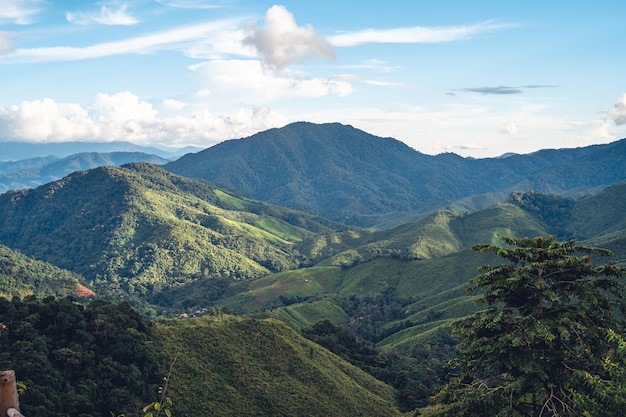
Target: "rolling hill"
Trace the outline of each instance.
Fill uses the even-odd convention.
[[[237,283],[216,303],[236,312],[278,318],[297,328],[304,328],[324,319],[352,328],[357,334],[383,348],[409,349],[435,329],[453,319],[467,314],[477,308],[465,292],[467,281],[476,275],[478,266],[501,260],[469,250],[470,246],[479,243],[500,243],[499,236],[534,236],[563,233],[583,244],[611,249],[615,254],[613,258],[599,261],[626,265],[626,219],[622,209],[626,204],[626,182],[608,188],[597,194],[574,200],[546,194],[532,193],[526,197],[512,196],[510,200],[473,213],[459,214],[444,210],[419,221],[383,231],[351,230],[315,236],[298,243],[301,252],[313,257],[315,252],[319,257],[315,266],[276,273],[250,281]],[[179,290],[178,303],[196,291]],[[564,230],[557,219],[568,225]]]
[[[31,190],[13,191],[0,195],[0,242],[27,255],[82,275],[90,287],[101,296],[147,298],[166,288],[201,279],[248,279],[276,271],[298,267],[304,258],[293,250],[295,243],[305,238],[335,229],[338,225],[327,220],[304,213],[278,207],[223,191],[204,181],[192,180],[172,174],[154,165],[138,163],[119,167],[102,167],[74,173],[62,179]]]
[[[371,226],[410,212],[425,214],[442,207],[454,207],[454,202],[479,194],[484,197],[464,201],[465,208],[472,210],[483,208],[507,197],[512,192],[532,189],[545,192],[573,193],[579,196],[590,190],[596,191],[610,184],[626,180],[626,140],[582,148],[537,151],[533,154],[481,159],[463,158],[455,154],[425,155],[392,138],[380,138],[349,126],[333,123],[320,125],[301,122],[262,132],[247,138],[226,141],[195,154],[189,154],[165,165],[165,169],[184,176],[203,179],[237,190],[264,201],[300,209],[348,224]]]
[[[218,316],[184,320],[171,320],[159,324],[155,330],[173,364],[170,387],[176,415],[189,416],[207,415],[214,416],[372,416],[401,416],[395,404],[395,393],[392,388],[339,358],[323,348],[305,339],[290,328],[275,320],[244,319],[231,316]]]

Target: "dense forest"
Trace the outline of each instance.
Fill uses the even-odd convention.
[[[113,304],[103,301],[94,301],[86,305],[77,303],[74,299],[49,297],[39,300],[32,296],[27,298],[0,299],[0,321],[4,326],[0,335],[0,368],[15,370],[18,380],[24,384],[25,390],[20,399],[21,409],[24,415],[41,417],[67,415],[85,417],[107,417],[114,413],[133,413],[156,398],[158,387],[167,368],[167,364],[157,348],[152,323],[126,303]]]

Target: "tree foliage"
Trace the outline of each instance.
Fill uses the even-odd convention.
[[[151,323],[126,303],[114,304],[97,300],[84,307],[70,298],[57,299],[50,297],[41,300],[31,297],[20,299],[16,297],[11,301],[0,298],[0,322],[5,324],[7,328],[0,337],[0,368],[5,369],[14,369],[18,378],[28,387],[19,402],[24,415],[41,417],[66,415],[86,417],[109,417],[111,413],[132,412],[150,401],[162,376],[163,367],[161,357],[156,348]]]
[[[457,373],[436,397],[437,406],[430,411],[434,415],[477,416],[581,416],[590,403],[615,404],[621,400],[612,394],[609,386],[604,391],[596,389],[583,375],[609,381],[613,378],[605,363],[615,350],[606,334],[620,334],[624,308],[624,286],[618,279],[625,271],[614,265],[595,266],[591,257],[611,255],[609,251],[580,246],[574,241],[559,243],[552,237],[502,238],[508,246],[478,245],[473,248],[482,252],[493,252],[510,262],[502,265],[482,267],[478,276],[470,280],[469,291],[480,292],[476,300],[485,304],[485,308],[471,316],[453,322],[453,334],[460,338],[460,358],[451,362]]]

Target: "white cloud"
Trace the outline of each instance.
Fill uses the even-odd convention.
[[[310,78],[296,72],[286,70],[279,74],[264,71],[261,62],[256,60],[214,60],[191,66],[188,68],[198,75],[209,89],[211,96],[217,96],[225,100],[236,100],[240,102],[258,103],[281,98],[306,97],[310,98],[321,97],[331,95],[344,96],[349,94],[353,91],[351,85],[342,79],[328,78]]]
[[[337,35],[329,36],[328,39],[333,46],[342,47],[355,46],[367,43],[436,43],[457,41],[469,39],[479,34],[495,30],[514,26],[509,24],[497,24],[490,22],[484,22],[479,24],[444,27],[410,27],[387,29],[369,29],[353,32],[342,33]]]
[[[162,103],[163,107],[167,109],[177,110],[181,110],[186,107],[186,103],[182,102],[178,100],[170,99],[164,99]]]
[[[332,47],[326,40],[319,36],[311,25],[301,26],[297,25],[293,15],[283,6],[275,5],[266,11],[265,20],[265,27],[257,28],[252,24],[249,29],[250,33],[245,42],[252,45],[256,48],[258,55],[268,67],[279,71],[292,64],[315,58],[334,59],[334,52]]]
[[[92,104],[86,108],[74,103],[58,103],[49,98],[25,102],[9,108],[0,107],[0,134],[3,138],[33,142],[63,142],[80,140],[97,142],[126,141],[141,144],[160,144],[172,146],[183,146],[188,145],[209,146],[227,139],[244,137],[270,128],[284,126],[288,119],[265,106],[234,109],[231,113],[214,114],[205,109],[173,117],[161,117],[152,105],[127,92],[112,95],[98,94]]]
[[[88,138],[93,130],[93,124],[86,110],[77,104],[67,103],[56,103],[51,99],[47,99],[24,102],[19,106],[14,106],[9,109],[0,108],[0,124],[3,128],[1,133],[5,137],[36,142],[75,140],[79,138]]]
[[[609,110],[609,115],[613,122],[617,125],[622,125],[626,124],[626,93],[624,93],[618,99],[611,110]]]
[[[68,22],[81,25],[85,25],[95,23],[107,25],[133,25],[139,22],[138,20],[127,12],[127,5],[123,4],[116,10],[110,8],[105,5],[101,6],[100,10],[91,12],[79,12],[75,13],[69,12],[66,13],[66,18]]]
[[[119,41],[98,44],[85,47],[66,47],[68,46],[35,48],[29,49],[18,49],[13,53],[3,58],[12,62],[33,62],[68,61],[95,58],[114,55],[137,53],[148,53],[155,50],[180,48],[182,44],[203,39],[213,34],[231,27],[236,22],[232,20],[223,20],[214,22],[185,27]]]
[[[9,22],[19,24],[28,24],[33,21],[33,17],[41,11],[40,5],[44,2],[41,0],[0,0],[0,23]]]

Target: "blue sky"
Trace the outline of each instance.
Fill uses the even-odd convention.
[[[412,1],[283,1],[279,3],[249,0],[157,0],[115,1],[0,0],[0,139],[36,142],[85,141],[125,141],[172,146],[196,145],[204,147],[296,121],[345,123],[379,136],[393,137],[426,154],[449,152],[476,157],[497,156],[507,152],[529,153],[540,149],[584,146],[626,138],[626,54],[622,53],[626,37],[626,1],[468,1],[464,0]]]

